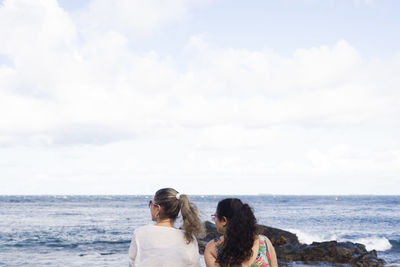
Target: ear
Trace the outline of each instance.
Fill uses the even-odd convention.
[[[221,223],[223,227],[224,226],[225,227],[227,225],[228,221],[227,217],[223,216],[222,217]]]
[[[161,211],[161,206],[159,205],[157,205],[152,208],[154,208],[154,212],[155,216],[159,216],[159,214]]]
[[[155,210],[159,212],[157,213],[161,212],[161,208],[162,209],[160,205],[158,205],[155,207],[157,209]]]

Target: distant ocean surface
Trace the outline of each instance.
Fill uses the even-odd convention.
[[[0,196],[0,266],[128,266],[127,253],[132,233],[136,227],[151,223],[148,206],[151,196]],[[332,240],[357,242],[365,244],[368,250],[374,249],[378,251],[378,256],[386,261],[389,266],[400,266],[400,196],[317,196],[271,196],[239,196],[243,201],[248,203],[253,207],[259,223],[293,232],[297,234],[301,242],[324,241]],[[227,196],[191,196],[192,201],[201,209],[203,219],[210,220],[210,215],[214,213],[218,201]],[[304,266],[297,263],[292,266]]]

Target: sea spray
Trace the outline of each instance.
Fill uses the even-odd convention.
[[[310,244],[314,242],[334,241],[343,242],[350,241],[348,242],[359,243],[365,245],[367,250],[371,250],[384,251],[389,250],[393,247],[390,242],[387,238],[383,237],[376,237],[376,236],[361,238],[346,238],[342,236],[338,236],[337,234],[329,233],[310,233],[304,232],[298,229],[289,229],[287,230],[296,234],[300,242],[304,244]]]

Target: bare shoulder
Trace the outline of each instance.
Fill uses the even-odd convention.
[[[212,240],[208,242],[205,248],[204,254],[209,253],[217,255],[216,254],[216,247],[215,242],[216,241]]]
[[[220,265],[216,262],[217,258],[217,254],[215,242],[216,241],[212,240],[210,241],[209,241],[205,248],[204,255],[205,262],[207,267],[219,267]]]
[[[214,239],[212,240],[211,240],[207,243],[206,247],[206,251],[207,249],[209,250],[216,251],[216,243]],[[220,238],[219,236],[218,242],[222,241],[223,243],[224,238],[222,235]]]

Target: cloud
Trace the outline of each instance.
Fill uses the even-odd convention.
[[[87,34],[110,31],[124,32],[128,34],[148,34],[155,30],[159,29],[166,24],[173,23],[184,19],[190,9],[206,5],[209,1],[187,0],[174,0],[170,1],[150,0],[145,2],[138,0],[122,0],[110,2],[105,0],[92,0],[85,10],[81,10],[77,16],[82,31]]]
[[[397,98],[393,99],[393,87],[398,81],[395,75],[388,77],[395,83],[377,88],[378,75],[383,75],[380,69],[387,69],[398,61],[376,63],[363,60],[358,51],[343,39],[332,46],[322,46],[296,50],[291,57],[282,57],[270,50],[222,49],[201,35],[192,37],[184,51],[186,60],[184,69],[177,69],[173,57],[163,58],[156,52],[138,53],[128,45],[128,39],[122,30],[97,33],[83,42],[77,41],[77,26],[71,17],[51,1],[35,2],[34,6],[22,1],[4,3],[1,17],[13,29],[22,28],[19,34],[11,35],[6,28],[1,28],[7,38],[0,48],[0,52],[12,58],[15,64],[0,66],[1,98],[1,112],[11,114],[1,119],[0,124],[5,140],[12,140],[11,136],[48,136],[46,144],[78,142],[86,143],[91,133],[100,142],[112,142],[119,139],[134,138],[172,129],[197,128],[204,129],[204,141],[198,143],[213,143],[218,147],[227,141],[210,142],[206,137],[233,127],[238,130],[227,130],[243,134],[238,139],[232,137],[231,146],[242,146],[251,134],[251,128],[265,128],[294,124],[300,127],[336,127],[369,123],[397,111]],[[264,138],[251,138],[251,146],[265,144]],[[32,38],[28,32],[39,32],[40,38]],[[26,13],[26,20],[23,24],[17,18]],[[48,18],[53,26],[48,28]],[[81,133],[73,133],[82,128]],[[110,137],[114,130],[115,138]],[[28,41],[30,49],[25,48]],[[99,137],[104,131],[104,138]]]
[[[72,191],[82,178],[88,185],[97,179],[106,183],[90,193],[103,193],[109,188],[107,177],[115,175],[119,185],[113,189],[122,192],[139,181],[147,189],[146,181],[185,183],[189,192],[201,192],[184,177],[191,177],[199,187],[202,179],[215,179],[215,183],[223,186],[225,179],[246,177],[282,188],[284,184],[298,183],[305,193],[310,183],[320,190],[325,180],[317,177],[340,177],[345,180],[357,175],[371,181],[380,173],[392,178],[399,170],[399,115],[400,56],[387,59],[365,59],[352,44],[343,39],[331,44],[295,50],[292,55],[284,57],[268,48],[258,50],[221,47],[205,34],[194,35],[182,49],[182,54],[165,56],[156,51],[139,52],[130,42],[132,38],[161,29],[164,24],[182,19],[196,2],[177,1],[171,6],[156,6],[158,2],[151,0],[145,8],[140,1],[121,1],[111,5],[105,1],[92,1],[86,9],[76,14],[70,14],[58,6],[56,1],[17,1],[4,1],[0,9],[0,54],[9,59],[0,66],[0,146],[5,152],[0,157],[0,164],[6,174],[24,184],[23,176],[31,172],[34,178],[27,182],[34,189],[36,182],[62,181]],[[320,193],[344,190],[341,184]],[[236,192],[251,192],[250,184]],[[302,177],[304,185],[292,177]],[[131,20],[127,19],[128,14],[137,14]],[[183,64],[177,63],[179,57],[183,58]],[[21,166],[20,172],[14,165]],[[394,177],[391,184],[398,182]]]

